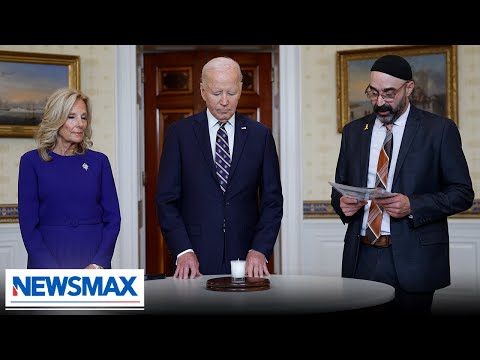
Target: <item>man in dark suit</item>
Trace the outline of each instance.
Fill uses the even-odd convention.
[[[451,120],[417,108],[408,102],[415,86],[410,65],[404,58],[394,55],[387,55],[378,59],[371,68],[370,83],[365,92],[372,104],[374,113],[349,123],[344,127],[335,178],[337,183],[360,187],[382,187],[380,178],[384,175],[385,189],[395,196],[375,200],[378,209],[372,200],[366,201],[343,196],[333,188],[330,202],[343,222],[348,224],[345,238],[342,266],[342,276],[383,282],[395,287],[395,299],[392,303],[393,311],[403,313],[430,314],[434,291],[450,285],[448,216],[468,209],[473,203],[474,193],[467,163],[462,149],[460,135],[455,123]],[[377,169],[377,164],[386,143],[388,130],[393,136],[393,146],[383,170]],[[378,219],[378,231],[375,235],[374,219]]]
[[[201,94],[206,104],[206,110],[176,122],[170,126],[166,135],[159,167],[157,194],[156,198],[158,218],[161,229],[176,264],[174,276],[182,279],[193,278],[202,274],[230,274],[230,260],[246,259],[246,275],[250,277],[261,277],[269,274],[266,264],[275,244],[283,214],[283,200],[276,147],[271,131],[262,124],[236,112],[242,89],[242,74],[238,63],[228,57],[219,57],[211,60],[203,67],[200,86]]]

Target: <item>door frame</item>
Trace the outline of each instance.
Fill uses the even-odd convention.
[[[140,215],[144,213],[142,172],[144,171],[143,154],[143,139],[139,139],[139,134],[143,134],[142,114],[143,110],[142,84],[137,73],[137,45],[116,45],[115,54],[115,107],[117,123],[116,130],[116,168],[115,172],[122,219],[121,229],[111,266],[117,268],[144,268],[145,260],[140,248],[145,238],[145,227],[138,228],[141,220]],[[273,119],[273,127],[279,135],[277,146],[279,150],[281,177],[284,199],[284,215],[281,227],[279,241],[280,256],[276,257],[279,274],[301,274],[300,258],[302,247],[303,201],[303,152],[302,145],[303,131],[301,111],[301,45],[279,45],[278,79],[279,83],[279,120]]]

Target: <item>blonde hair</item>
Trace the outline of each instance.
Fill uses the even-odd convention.
[[[75,151],[76,154],[83,154],[94,144],[91,140],[92,133],[91,122],[91,110],[89,98],[79,90],[68,88],[60,88],[50,95],[45,106],[43,118],[35,134],[35,138],[37,142],[37,150],[44,161],[49,161],[53,158],[47,152],[52,151],[56,145],[59,130],[67,120],[73,106],[77,99],[83,100],[86,106],[87,112],[87,126],[84,132],[83,142],[79,143]]]

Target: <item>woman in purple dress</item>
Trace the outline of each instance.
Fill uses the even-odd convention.
[[[52,268],[88,269],[111,268],[111,262],[120,228],[120,210],[113,176],[109,160],[105,154],[89,149],[92,145],[91,111],[88,97],[76,89],[62,88],[54,92],[47,101],[43,118],[36,133],[37,149],[29,151],[20,158],[18,186],[18,200],[19,222],[22,236],[28,255],[28,268]]]

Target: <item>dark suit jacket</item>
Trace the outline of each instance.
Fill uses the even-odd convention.
[[[461,145],[460,134],[454,122],[449,119],[418,109],[411,105],[398,157],[391,191],[401,193],[409,197],[413,218],[406,217],[398,219],[391,217],[392,250],[399,282],[405,291],[431,291],[450,285],[448,216],[468,209],[473,204],[474,194],[467,164]],[[347,124],[344,128],[335,177],[335,182],[354,186],[365,187],[367,183],[370,142],[376,115],[372,114]],[[332,205],[343,222],[348,224],[345,239],[342,267],[342,277],[354,277],[360,241],[359,236],[361,229],[364,212],[363,208],[351,217],[345,216],[340,207],[340,193],[332,189]],[[367,123],[369,130],[364,130]]]
[[[221,190],[215,168],[209,135],[206,110],[202,112],[178,121],[170,126],[166,135],[159,169],[157,194],[156,198],[159,223],[174,261],[179,253],[189,248],[193,249],[198,257],[202,274],[222,274],[222,263],[226,264],[229,272],[231,259],[245,259],[250,248],[259,251],[269,258],[275,244],[283,214],[283,199],[280,179],[278,158],[274,141],[271,131],[261,124],[236,112],[234,148],[230,174],[225,195]]]

